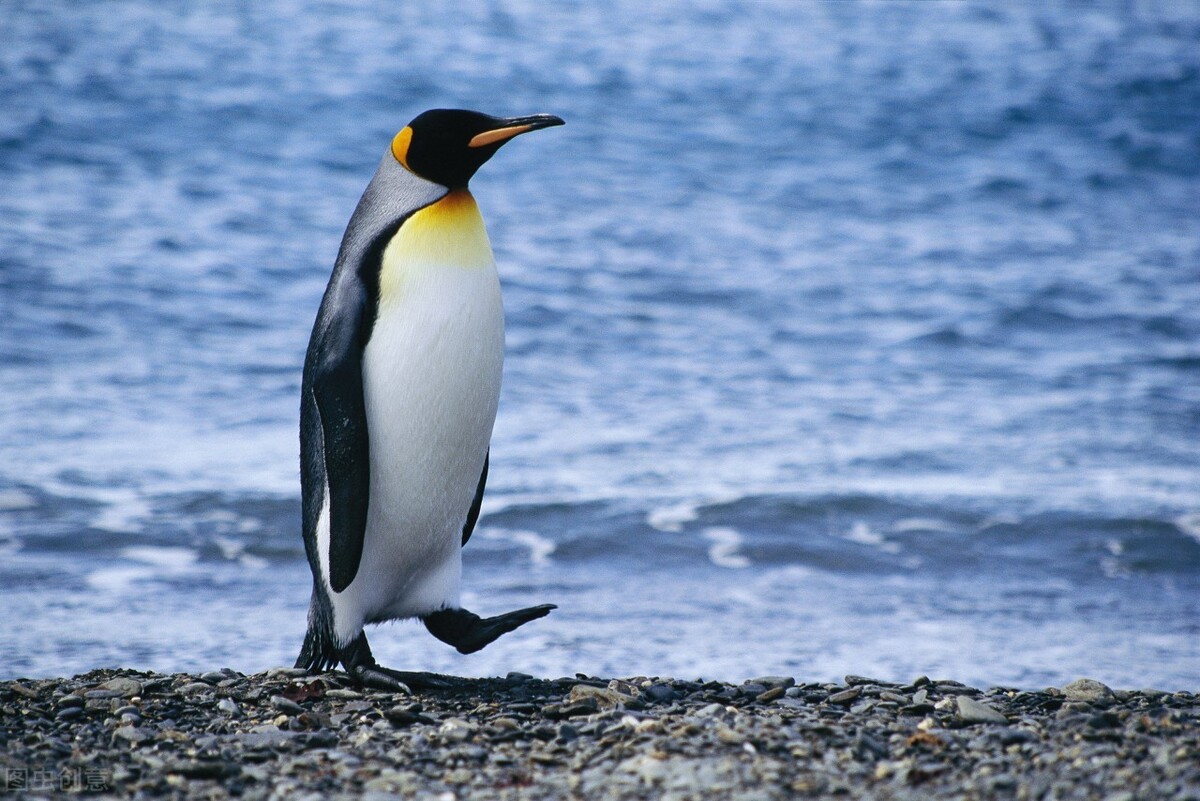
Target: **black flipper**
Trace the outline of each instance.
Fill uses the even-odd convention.
[[[421,618],[429,632],[438,639],[453,646],[462,654],[469,654],[480,650],[503,635],[533,620],[546,616],[556,605],[544,604],[485,619],[464,609],[445,609]]]
[[[328,566],[330,585],[335,592],[342,592],[356,577],[362,553],[369,500],[370,470],[369,437],[363,392],[362,355],[375,309],[368,297],[366,287],[359,281],[344,280],[338,285],[337,314],[322,320],[314,333],[316,352],[311,364],[311,386],[320,424],[324,457],[325,477],[329,490],[330,549]]]
[[[465,547],[476,525],[480,512],[488,473],[490,454],[490,448],[485,457],[485,461],[477,487],[462,533],[462,546]]]

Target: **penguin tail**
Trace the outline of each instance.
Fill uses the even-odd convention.
[[[323,672],[337,668],[341,661],[340,655],[320,607],[319,601],[315,592],[310,610],[308,626],[300,652],[294,665],[295,668],[302,668],[314,673]]]

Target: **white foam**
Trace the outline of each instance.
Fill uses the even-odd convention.
[[[518,530],[489,527],[479,528],[478,536],[488,540],[507,541],[521,545],[529,549],[530,563],[538,568],[550,564],[550,558],[557,546],[553,541],[531,530]]]
[[[182,575],[191,571],[199,556],[191,549],[176,547],[134,546],[122,550],[121,555],[128,563],[101,568],[88,574],[86,578],[87,584],[95,589],[115,593],[126,592],[136,583],[155,579]]]
[[[1183,533],[1200,543],[1200,511],[1185,514],[1177,518],[1173,521],[1176,527]]]
[[[652,509],[647,516],[647,524],[660,531],[672,533],[677,533],[682,531],[685,524],[694,521],[698,518],[698,504],[690,502],[682,502],[676,504]]]
[[[736,530],[729,527],[708,527],[701,533],[711,544],[708,550],[708,557],[717,566],[732,569],[741,569],[750,567],[751,563],[750,559],[738,551],[743,542],[743,536]]]
[[[844,540],[877,548],[883,552],[893,554],[898,553],[901,549],[899,544],[888,540],[880,534],[872,530],[865,521],[857,521],[848,532],[843,535]]]
[[[896,533],[930,532],[953,533],[958,530],[955,526],[945,521],[933,518],[905,518],[895,522],[892,527],[892,531]]]

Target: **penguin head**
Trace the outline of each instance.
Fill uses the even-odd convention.
[[[507,141],[524,132],[565,124],[561,118],[547,114],[506,118],[496,117],[468,110],[434,109],[420,114],[394,137],[391,147],[392,155],[405,168],[423,178],[453,189],[464,188],[474,173]]]

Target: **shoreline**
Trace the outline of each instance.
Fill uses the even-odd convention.
[[[791,677],[763,677],[736,684],[641,677],[612,679],[583,676],[548,680],[517,674],[491,679],[450,679],[448,688],[397,694],[359,690],[340,671],[317,675],[279,667],[250,677],[227,669],[191,675],[104,669],[74,677],[0,682],[0,761],[7,793],[27,798],[71,792],[102,797],[228,798],[312,797],[555,798],[847,797],[888,799],[969,798],[1200,799],[1200,698],[1192,692],[1121,691],[1087,679],[1040,691],[970,688],[958,682],[921,677],[904,685],[848,675],[844,684],[799,683]]]

